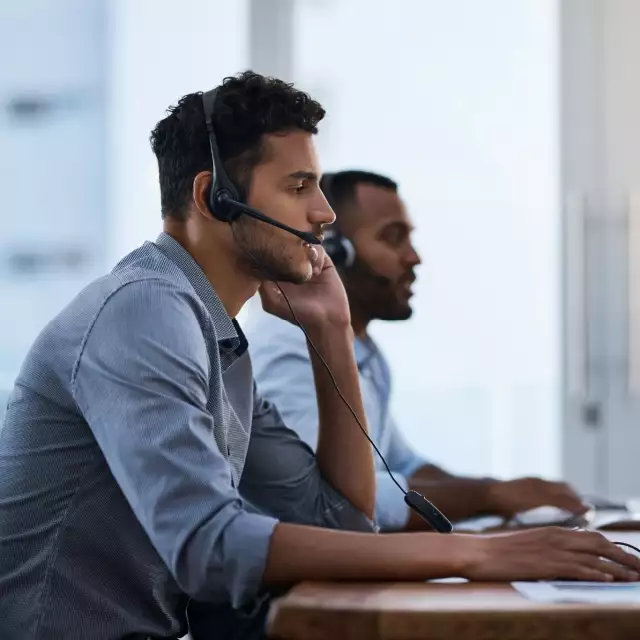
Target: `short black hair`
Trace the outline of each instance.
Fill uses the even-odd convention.
[[[367,184],[384,188],[397,192],[398,190],[398,184],[390,178],[377,173],[361,170],[345,170],[337,172],[324,174],[320,183],[320,187],[332,208],[337,212],[343,212],[346,205],[355,203],[356,197],[356,189],[359,184]]]
[[[262,135],[298,129],[315,134],[319,123],[325,115],[324,108],[307,94],[276,78],[266,77],[251,71],[246,71],[235,76],[225,78],[218,91],[213,123],[221,159],[230,178],[244,189],[248,189],[252,170],[263,160]],[[191,197],[193,180],[199,172],[212,170],[212,161],[202,101],[202,92],[186,94],[178,103],[167,110],[168,115],[157,123],[150,136],[151,145],[158,162],[162,218],[169,216],[182,220],[187,218],[187,206]]]

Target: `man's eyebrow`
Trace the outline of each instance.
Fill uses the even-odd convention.
[[[303,171],[298,171],[290,174],[289,173],[289,177],[292,178],[302,180],[318,181],[318,176],[315,172]]]
[[[392,220],[394,221],[389,221],[382,225],[380,229],[380,232],[390,229],[400,229],[409,233],[413,232],[416,228],[410,223],[405,221],[397,220]]]

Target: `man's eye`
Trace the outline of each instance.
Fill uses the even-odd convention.
[[[396,246],[400,244],[405,238],[405,234],[401,231],[397,229],[389,230],[383,235],[384,241],[392,246]]]
[[[301,185],[297,185],[292,189],[296,192],[294,193],[300,193],[305,189],[305,185],[303,184],[299,184]]]

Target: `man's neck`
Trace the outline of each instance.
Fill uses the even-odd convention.
[[[367,315],[357,308],[355,304],[350,304],[351,323],[354,334],[355,337],[360,338],[366,337],[367,328],[370,321]]]
[[[238,261],[237,256],[228,245],[221,241],[213,247],[209,237],[206,247],[197,240],[196,234],[191,233],[188,224],[165,224],[164,231],[173,237],[193,258],[202,270],[212,286],[230,318],[235,318],[248,300],[255,295],[261,283],[256,278],[246,273]]]

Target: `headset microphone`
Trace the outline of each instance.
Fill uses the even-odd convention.
[[[316,245],[320,245],[321,241],[313,233],[300,231],[280,222],[245,204],[234,200],[225,192],[218,196],[218,203],[222,202],[224,207],[226,207],[241,215],[243,214],[288,232],[296,236],[309,244]]]

